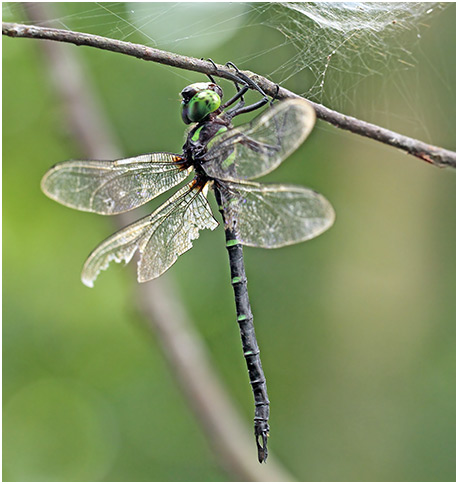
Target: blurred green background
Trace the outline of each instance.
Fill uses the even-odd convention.
[[[439,170],[392,148],[337,130],[320,121],[307,142],[266,180],[311,186],[329,198],[338,214],[334,228],[313,241],[274,251],[247,248],[245,252],[249,288],[272,407],[270,449],[296,478],[303,481],[455,481],[455,172]],[[48,79],[38,40],[3,38],[3,481],[222,481],[236,478],[221,469],[162,356],[157,341],[148,334],[135,303],[136,284],[131,270],[115,265],[99,277],[93,290],[82,285],[78,276],[87,254],[116,228],[109,218],[73,211],[47,199],[40,191],[40,177],[55,162],[82,157],[62,116],[62,108]],[[347,98],[342,91],[339,107],[346,113],[454,150],[455,130],[455,5],[429,19],[420,41],[411,46],[417,67],[392,73],[391,68],[361,83],[358,97]],[[126,157],[153,151],[180,151],[185,136],[179,112],[179,91],[204,76],[85,47],[77,50]],[[253,406],[237,328],[222,228],[201,235],[191,251],[182,256],[165,277],[173,278],[221,377],[251,430]],[[284,38],[265,26],[261,17],[270,11],[258,11],[256,21],[247,24],[249,5],[227,3],[214,12],[192,3],[184,18],[168,4],[155,4],[155,14],[168,38],[156,46],[225,63],[228,59],[262,75],[273,71],[295,54],[292,45],[274,49]],[[152,45],[155,29],[148,31],[149,39],[134,29],[133,4],[68,4],[58,4],[55,25]],[[235,20],[221,28],[221,36],[205,37],[205,26],[190,18],[191,12],[215,25],[215,16]],[[3,21],[26,21],[26,16],[18,4],[4,6]],[[297,92],[307,91],[300,74],[283,85]],[[326,80],[332,87],[331,71]]]

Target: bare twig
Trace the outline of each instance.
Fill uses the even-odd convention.
[[[212,448],[227,472],[243,481],[293,481],[293,478],[271,454],[267,466],[260,466],[257,462],[250,425],[243,422],[216,373],[200,336],[195,330],[170,276],[159,280],[137,286],[138,294],[137,303],[146,320],[147,328],[159,338],[161,348],[189,404],[195,413],[211,443]],[[74,139],[86,157],[96,159],[119,158],[121,154],[102,109],[92,88],[90,78],[76,55],[68,55],[58,44],[44,43],[42,45],[50,81],[56,94],[60,99]],[[42,21],[46,15],[40,2],[27,6],[28,15],[35,21]],[[119,225],[127,225],[126,214],[118,217]]]
[[[132,56],[145,60],[151,61],[175,67],[199,72],[228,79],[234,81],[234,73],[231,69],[218,65],[216,72],[214,65],[210,62],[172,53],[149,47],[90,34],[30,25],[7,23],[2,24],[2,34],[12,37],[20,37],[50,40],[88,46]],[[425,143],[378,126],[343,114],[316,103],[311,102],[317,113],[317,117],[337,127],[381,142],[395,147],[438,167],[456,167],[456,153],[442,148]],[[275,95],[277,89],[275,84],[263,77],[244,70],[244,74],[249,76],[270,96]],[[281,99],[300,96],[284,88],[280,88],[277,97]]]

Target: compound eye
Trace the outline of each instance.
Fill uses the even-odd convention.
[[[182,90],[180,94],[183,100],[183,101],[187,103],[197,92],[195,88],[191,86],[187,86]]]
[[[189,124],[192,122],[200,122],[209,114],[217,110],[221,104],[221,99],[216,92],[208,89],[209,90],[200,91],[187,102],[183,101],[182,106],[182,118],[185,123]]]

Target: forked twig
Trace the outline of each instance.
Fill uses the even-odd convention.
[[[235,80],[233,71],[225,66],[216,65],[217,69],[210,62],[165,51],[146,46],[90,34],[59,29],[12,23],[2,23],[2,34],[11,37],[17,37],[43,39],[95,47],[101,49],[124,54],[170,66],[208,74],[231,80]],[[438,167],[456,167],[456,153],[400,134],[381,127],[338,112],[316,103],[311,102],[316,112],[317,117],[337,127],[375,140],[402,150],[409,154]],[[251,77],[263,90],[267,95],[274,96],[277,90],[277,85],[263,77],[248,71],[242,71],[244,75]],[[277,97],[281,99],[300,96],[284,88],[280,88]]]

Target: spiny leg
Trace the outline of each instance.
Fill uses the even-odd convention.
[[[231,62],[227,62],[225,66],[234,68],[236,72],[236,80],[233,80],[237,91],[237,93],[225,103],[221,107],[223,110],[230,106],[240,99],[240,102],[233,108],[226,113],[230,116],[233,117],[259,109],[269,102],[272,105],[279,92],[279,85],[276,85],[277,88],[276,93],[270,101],[268,96],[258,84],[239,70],[235,64]],[[263,97],[260,101],[246,107],[243,97],[250,87],[258,91]],[[217,72],[217,67],[215,63],[212,59],[208,58],[207,61],[211,63]],[[210,74],[206,74],[211,82],[215,83],[214,79]],[[243,84],[243,86],[240,90],[238,83]]]
[[[259,92],[264,97],[261,100],[251,105],[238,109],[234,109],[230,111],[232,117],[254,111],[262,107],[269,102],[272,107],[273,103],[277,96],[280,88],[278,84],[276,86],[276,92],[270,101],[268,96],[258,84],[239,70],[232,62],[228,62],[224,65],[232,67],[236,70],[236,74],[239,79],[240,83],[244,84],[247,91],[249,87],[251,87]]]
[[[237,92],[233,97],[222,106],[222,109],[226,109],[227,107],[231,105],[238,99],[241,99],[235,106],[225,113],[232,118],[236,112],[245,106],[244,94],[248,91],[248,86],[244,85],[243,88],[240,88],[238,82],[233,81]]]
[[[211,63],[213,66],[215,70],[215,72],[217,71],[217,67],[214,61],[210,58],[208,58],[207,61]],[[216,84],[216,82],[212,76],[213,75],[207,74],[206,75],[210,80],[211,82]],[[202,57],[201,60],[204,60]]]

